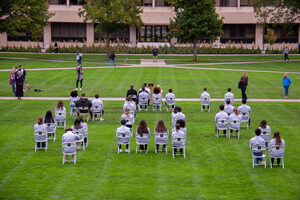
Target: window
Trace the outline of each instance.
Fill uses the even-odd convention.
[[[110,41],[113,42],[117,42],[119,40],[121,42],[129,43],[129,27],[126,27],[126,28],[110,34]],[[103,41],[105,40],[107,35],[107,31],[103,31],[101,36],[99,33],[95,32],[94,34],[94,38],[95,42],[102,40]],[[98,25],[96,24],[95,23],[94,28]],[[94,30],[96,30],[95,28]]]
[[[223,24],[223,29],[224,33],[220,40],[221,40],[221,43],[228,43],[226,42],[235,43],[250,43],[255,42],[255,25],[253,24],[225,24],[224,26]]]
[[[294,24],[288,25],[285,26],[281,24],[274,25],[268,24],[265,30],[268,28],[272,28],[274,31],[277,38],[278,39],[274,42],[277,43],[298,43],[298,24]],[[266,43],[267,43],[266,39],[265,42]]]
[[[83,5],[87,3],[83,0],[70,0],[70,5]]]
[[[60,42],[67,41],[77,41],[82,42],[86,41],[86,24],[84,23],[51,23],[51,29],[52,41],[62,41]]]
[[[141,0],[141,4],[138,6],[152,6],[152,0]]]
[[[169,41],[167,35],[169,31],[168,26],[142,26],[140,32],[137,29],[137,37],[139,42],[164,42]]]
[[[66,0],[49,0],[49,4],[52,5],[66,5]]]
[[[237,0],[220,0],[220,6],[223,7],[237,7]]]
[[[155,6],[158,7],[171,6],[171,4],[166,0],[155,0]]]
[[[9,41],[34,41],[34,39],[32,37],[32,33],[27,31],[18,31],[17,35],[15,36],[11,36],[13,35],[8,34],[7,39]],[[42,36],[40,40],[39,40],[40,42],[43,41],[43,37]]]
[[[254,5],[250,2],[253,0],[240,0],[240,6],[252,6]]]

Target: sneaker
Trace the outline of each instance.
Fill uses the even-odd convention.
[[[78,90],[78,88],[73,89],[76,90]]]
[[[125,149],[125,152],[128,152],[128,149]]]
[[[265,165],[266,164],[264,160],[263,162],[262,160],[261,165]]]
[[[123,152],[123,150],[121,149],[119,149],[119,152]]]
[[[78,89],[81,91],[82,89],[83,88]]]
[[[100,120],[101,121],[105,120],[101,117]]]

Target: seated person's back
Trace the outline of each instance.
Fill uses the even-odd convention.
[[[85,94],[82,94],[80,99],[78,101],[77,100],[75,104],[77,108],[80,107],[88,107],[89,110],[92,106],[92,104],[90,100],[87,99],[89,98],[86,98]]]
[[[242,105],[238,107],[238,112],[241,113],[249,113],[250,115],[251,111],[251,107],[247,105],[246,104],[247,101],[244,99],[242,101]]]

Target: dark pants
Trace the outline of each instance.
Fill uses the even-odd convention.
[[[243,86],[241,87],[242,99],[246,99],[247,101],[247,96],[245,92],[246,90],[246,86]]]
[[[128,149],[129,145],[127,143],[126,145],[126,149]],[[119,149],[122,149],[121,145],[119,145]]]
[[[298,48],[298,54],[300,54],[300,48]]]
[[[202,105],[203,110],[205,110],[205,105]],[[209,109],[209,105],[207,105],[207,109]]]
[[[289,86],[284,86],[285,96],[287,97],[288,96],[288,92]]]
[[[178,149],[180,150],[180,154],[183,154],[183,148]],[[174,154],[178,153],[177,152],[177,148],[174,149]]]
[[[77,80],[76,84],[76,88],[78,88],[78,85],[79,81],[80,81],[80,88],[82,88],[82,84],[83,78],[82,80],[78,80]]]
[[[223,130],[223,134],[225,135],[226,134],[226,130]],[[219,131],[217,128],[218,127],[215,127],[216,134],[218,130]]]
[[[143,145],[140,145],[140,150],[147,150],[147,144]]]
[[[101,116],[105,115],[104,114],[104,110],[102,110],[102,112]],[[97,116],[97,114],[94,114],[95,119]]]
[[[166,145],[162,145],[162,151],[165,151]],[[157,143],[156,148],[158,152],[159,149],[159,145]]]
[[[282,159],[278,158],[277,159],[277,165],[281,164],[280,163],[280,160]],[[274,163],[274,158],[271,158],[271,162],[273,166]]]
[[[46,142],[37,142],[37,147],[40,148],[40,144],[42,144],[42,148],[45,148],[46,146]]]
[[[262,156],[263,153],[261,152],[253,152],[253,155],[256,156]],[[255,164],[258,164],[259,161],[262,161],[262,158],[255,158]]]
[[[288,54],[286,52],[284,55],[284,60],[289,60]]]

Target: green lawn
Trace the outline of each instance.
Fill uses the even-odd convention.
[[[141,68],[85,69],[84,72],[83,91],[89,96],[94,96],[95,93],[99,93],[103,97],[121,97],[125,96],[130,84],[134,84],[138,90],[144,82],[148,83],[152,81],[155,85],[160,84],[166,94],[169,88],[172,88],[177,97],[195,98],[199,98],[203,88],[207,87],[209,92],[213,98],[222,98],[228,87],[231,87],[235,96],[241,98],[241,92],[236,86],[242,74],[241,72],[219,71],[190,69],[156,68],[147,67]],[[75,88],[76,78],[76,70],[51,70],[49,71],[27,71],[26,82],[31,85],[32,92],[24,95],[28,96],[61,96],[68,97],[71,91]],[[249,85],[247,89],[247,95],[251,98],[283,98],[282,78],[283,74],[273,73],[248,72],[249,81]],[[8,83],[9,81],[9,72],[0,72],[0,96],[11,96],[11,88]],[[289,98],[300,98],[300,76],[297,74],[290,74],[292,82]],[[43,92],[37,93],[32,90],[36,88],[43,90]]]
[[[0,131],[1,135],[0,146],[1,157],[0,166],[0,199],[162,199],[300,199],[300,161],[299,136],[297,132],[300,128],[299,120],[300,114],[300,104],[294,103],[250,103],[252,110],[251,118],[252,122],[249,132],[245,129],[241,130],[241,139],[234,138],[228,139],[214,137],[214,117],[220,102],[212,103],[212,113],[201,113],[199,103],[193,102],[180,103],[187,118],[187,140],[186,159],[180,158],[172,159],[170,144],[168,154],[154,154],[154,139],[152,134],[150,141],[150,151],[147,155],[143,153],[117,154],[115,131],[119,124],[123,102],[104,102],[105,113],[103,122],[88,122],[89,128],[89,145],[85,152],[77,151],[77,166],[68,163],[62,166],[61,137],[63,133],[63,129],[58,129],[56,142],[49,141],[49,152],[42,151],[34,152],[33,127],[38,116],[43,115],[49,109],[53,111],[57,101],[19,101],[15,100],[7,101],[1,100],[0,105]],[[261,119],[266,119],[273,131],[280,130],[282,138],[286,140],[285,169],[277,168],[270,169],[269,160],[267,169],[260,167],[252,169],[251,164],[251,153],[249,149],[249,141]],[[164,106],[162,112],[154,113],[150,112],[137,113],[137,121],[145,119],[152,132],[158,120],[163,119],[170,129],[170,113],[166,113]],[[131,139],[131,150],[135,150],[135,138]],[[71,126],[73,120],[68,114],[67,125]],[[68,112],[69,110],[69,101],[64,101]]]

